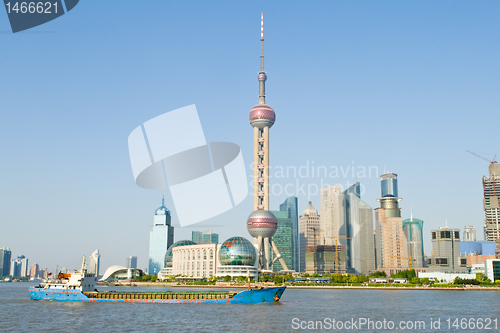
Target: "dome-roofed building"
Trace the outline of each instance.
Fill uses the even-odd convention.
[[[171,245],[166,252],[164,262],[165,268],[171,268],[172,266],[173,255],[172,252],[173,248],[181,246],[193,245],[197,245],[197,243],[190,240],[180,240]]]
[[[221,265],[235,265],[254,266],[256,259],[256,253],[255,248],[250,241],[242,237],[232,237],[227,240],[223,243],[219,253],[219,260]]]
[[[220,266],[217,267],[217,276],[226,276],[228,275],[233,277],[242,276],[246,277],[249,273],[251,277],[257,277],[258,273],[257,268],[258,261],[257,260],[257,252],[255,247],[248,239],[241,237],[231,237],[224,242],[221,247],[219,253],[219,260]]]

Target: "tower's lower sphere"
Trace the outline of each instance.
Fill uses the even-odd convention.
[[[273,213],[269,211],[265,210],[256,210],[250,214],[247,220],[247,227],[248,231],[252,237],[258,237],[260,236],[264,238],[273,236],[277,229],[277,220]]]
[[[275,121],[275,113],[273,109],[269,105],[265,104],[258,104],[252,108],[249,114],[249,119],[250,123],[253,127],[257,127],[261,129],[265,127],[271,128]]]

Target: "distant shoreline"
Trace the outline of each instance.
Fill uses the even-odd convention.
[[[286,286],[290,289],[345,289],[368,290],[441,290],[456,291],[460,290],[467,291],[473,290],[490,291],[500,291],[500,287],[483,287],[479,286],[463,287],[409,287],[403,285],[399,286],[327,286]],[[170,287],[193,288],[229,288],[246,289],[248,285],[229,285],[225,286],[209,285],[188,285],[164,282],[128,282],[124,283],[120,283],[104,284],[99,286],[107,286],[111,287],[115,286],[128,287]],[[258,286],[252,284],[252,288],[257,288]]]

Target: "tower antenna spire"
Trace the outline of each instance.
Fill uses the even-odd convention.
[[[162,197],[162,206],[164,206],[164,194]]]
[[[267,77],[264,70],[264,56],[263,51],[264,47],[263,26],[263,11],[261,14],[261,56],[260,58],[261,62],[261,66],[260,71],[258,76],[259,86],[259,104],[266,104],[265,101],[265,82],[267,79]]]

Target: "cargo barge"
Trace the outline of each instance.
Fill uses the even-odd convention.
[[[96,291],[97,279],[95,274],[89,273],[85,270],[85,257],[80,271],[69,274],[60,273],[57,280],[53,281],[46,281],[37,286],[29,287],[30,297],[33,300],[59,301],[100,302],[148,303],[218,303],[241,304],[261,303],[278,302],[282,295],[286,286],[254,289],[249,288],[240,292],[228,291],[230,292],[217,291],[195,292],[130,292]]]

